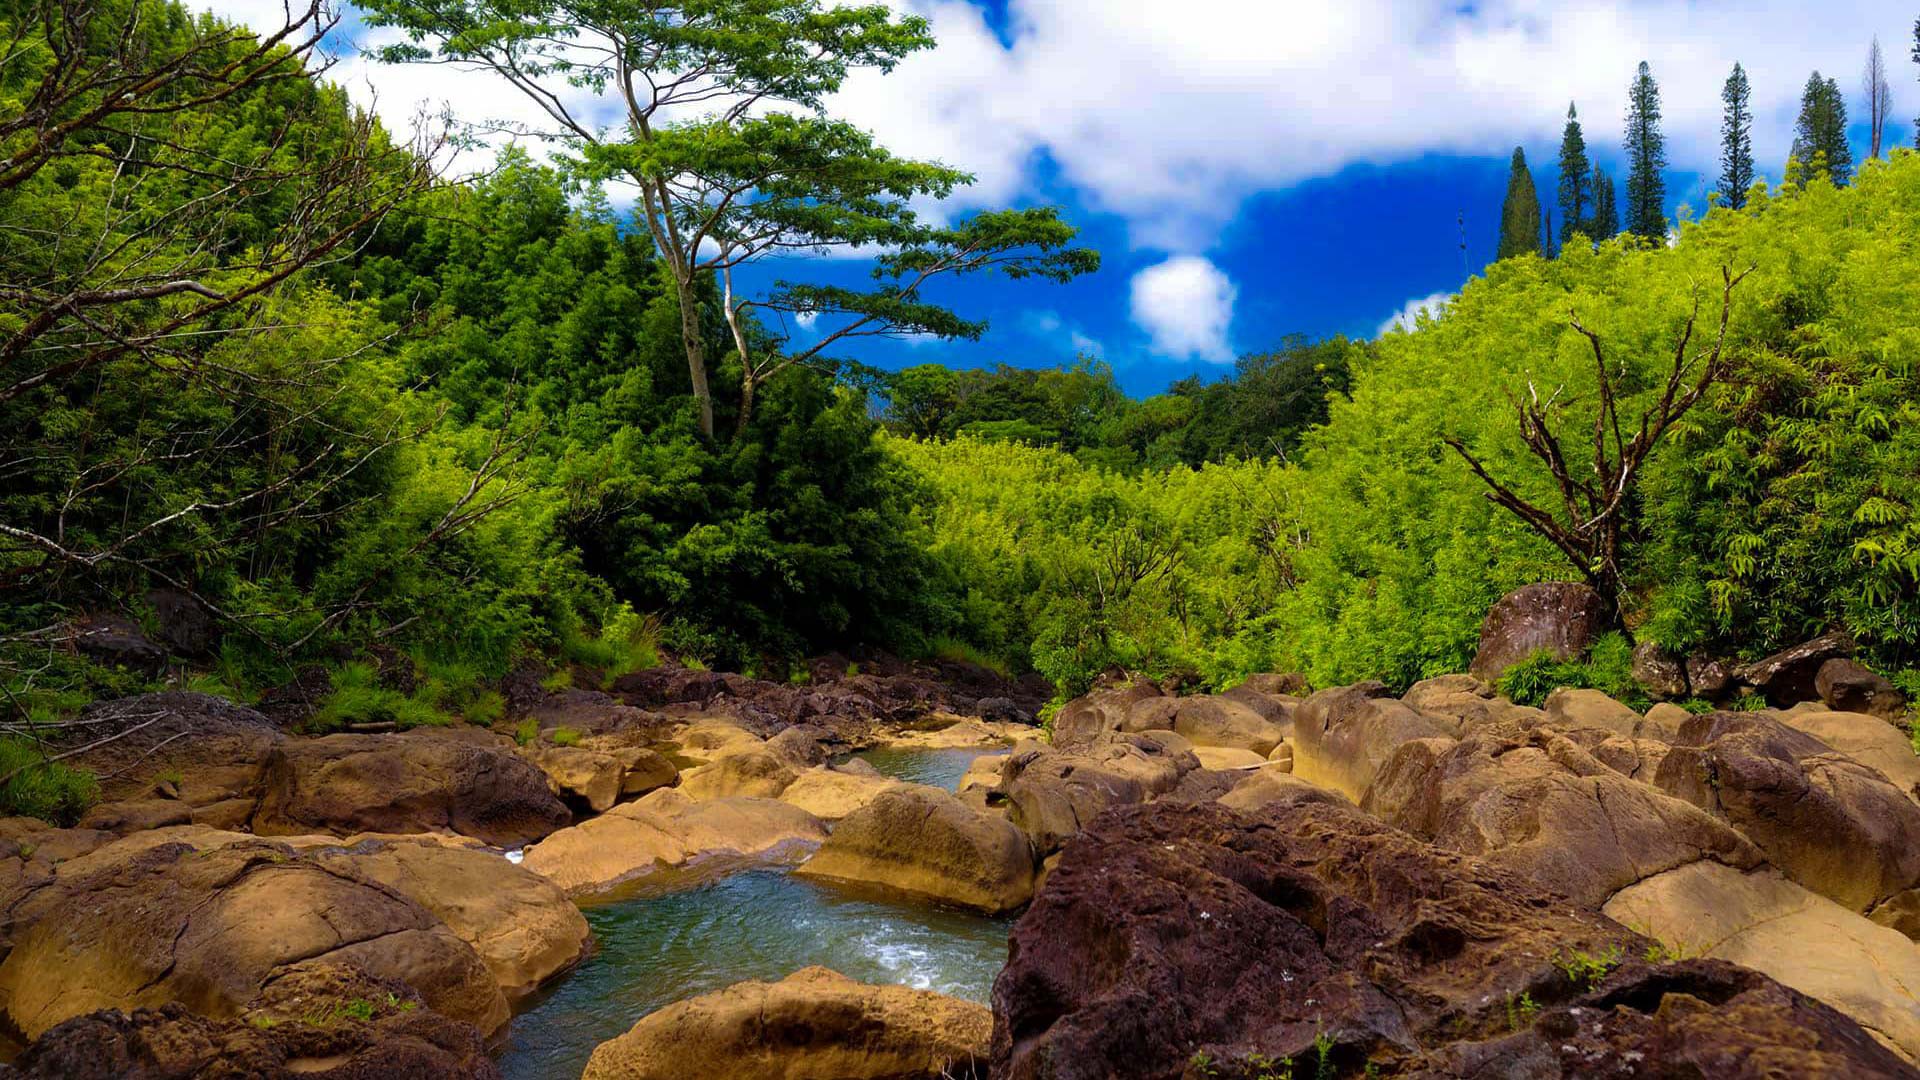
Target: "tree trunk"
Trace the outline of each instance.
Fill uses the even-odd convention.
[[[744,434],[748,428],[754,409],[757,381],[751,372],[743,376],[739,404],[739,410],[736,426],[736,438]]]
[[[704,437],[711,441],[715,433],[713,405],[708,380],[704,344],[699,323],[697,297],[691,283],[679,280],[676,274],[675,283],[680,308],[683,345],[687,359],[693,394],[699,406],[700,429]]]

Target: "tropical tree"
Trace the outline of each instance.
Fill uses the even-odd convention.
[[[1667,233],[1664,169],[1666,162],[1663,134],[1660,127],[1661,109],[1658,85],[1650,73],[1649,65],[1643,60],[1630,87],[1625,146],[1629,162],[1625,224],[1627,230],[1645,239],[1662,240]]]
[[[1729,207],[1738,210],[1747,204],[1747,193],[1754,180],[1754,169],[1751,140],[1752,118],[1749,80],[1741,64],[1736,63],[1723,88],[1722,97],[1725,107],[1722,129],[1722,171],[1719,183],[1721,197]]]
[[[1505,259],[1519,254],[1540,252],[1542,233],[1541,210],[1535,185],[1522,148],[1516,147],[1511,158],[1509,182],[1503,203],[1496,259]]]
[[[941,277],[985,272],[1063,280],[1098,267],[1097,254],[1069,246],[1077,233],[1051,207],[995,211],[949,225],[925,224],[913,209],[914,200],[943,198],[972,179],[959,169],[893,156],[864,131],[826,115],[824,102],[856,70],[890,71],[901,59],[934,45],[926,20],[878,5],[832,6],[813,0],[677,0],[640,4],[574,0],[368,0],[369,22],[403,29],[409,41],[380,51],[385,61],[439,63],[498,75],[538,105],[546,121],[515,130],[559,142],[587,177],[628,181],[639,190],[637,213],[666,265],[680,309],[682,343],[701,430],[710,439],[716,429],[702,297],[716,291],[741,369],[736,426],[746,428],[761,384],[794,365],[833,366],[830,350],[856,338],[879,336],[977,337],[985,327],[927,299],[924,289]],[[875,253],[872,288],[862,289],[781,282],[757,298],[743,294],[734,272],[772,257],[838,249]],[[755,310],[808,317],[819,333],[809,346],[789,353],[785,338],[762,332],[749,315]],[[605,127],[593,117],[610,99],[623,119]]]
[[[1612,176],[1606,172],[1596,163],[1593,170],[1592,188],[1594,193],[1593,238],[1597,240],[1611,239],[1620,232],[1616,186]]]

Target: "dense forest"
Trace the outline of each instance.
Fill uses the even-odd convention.
[[[1813,166],[1739,188],[1694,219],[1648,224],[1643,172],[1661,164],[1646,125],[1619,235],[1606,176],[1576,169],[1562,232],[1520,207],[1511,248],[1434,317],[1371,342],[1284,337],[1222,378],[1133,401],[1105,367],[880,370],[791,352],[761,312],[841,316],[850,331],[978,336],[983,327],[926,300],[915,274],[1002,271],[1042,288],[1098,266],[1051,210],[1003,211],[937,229],[911,219],[910,200],[965,181],[800,119],[751,131],[726,153],[832,164],[843,215],[825,214],[817,188],[757,211],[772,229],[891,249],[873,292],[796,287],[752,304],[627,209],[619,180],[716,151],[716,136],[647,148],[579,144],[555,160],[510,150],[484,179],[456,184],[436,177],[445,137],[400,141],[317,71],[318,7],[266,41],[157,0],[117,0],[43,18],[47,5],[8,8],[0,96],[0,662],[13,736],[111,693],[168,680],[248,699],[314,665],[333,672],[329,718],[377,712],[424,724],[498,708],[494,682],[514,668],[574,658],[614,674],[670,658],[779,676],[801,656],[862,646],[1040,672],[1070,696],[1114,666],[1223,688],[1252,672],[1299,669],[1319,684],[1376,677],[1396,686],[1466,666],[1487,606],[1513,586],[1596,573],[1494,500],[1470,461],[1536,506],[1556,503],[1555,476],[1528,451],[1525,394],[1570,447],[1658,408],[1676,358],[1710,341],[1725,298],[1724,364],[1651,452],[1612,519],[1621,632],[1675,650],[1754,655],[1832,627],[1852,632],[1878,668],[1920,690],[1920,293],[1920,156],[1900,149],[1843,172],[1821,139],[1826,86],[1808,85]],[[137,624],[191,663],[116,666],[72,645],[76,622],[110,617]],[[805,103],[853,67],[920,48],[925,27],[872,14],[842,65],[783,91]],[[406,656],[421,676],[406,695],[368,686],[359,659]],[[1643,65],[1633,104],[1657,120],[1657,94]],[[376,4],[404,26],[417,10]]]

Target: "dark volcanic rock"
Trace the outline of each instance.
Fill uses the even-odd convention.
[[[120,616],[101,614],[76,619],[68,627],[68,639],[78,652],[100,663],[114,665],[156,676],[166,667],[168,656],[166,648],[150,639],[138,624]]]
[[[1893,722],[1899,722],[1907,714],[1907,703],[1904,696],[1890,681],[1851,659],[1835,658],[1823,662],[1816,675],[1816,688],[1823,702],[1836,711],[1868,714]]]
[[[1476,677],[1492,682],[1508,667],[1543,649],[1562,659],[1583,654],[1606,628],[1606,603],[1598,592],[1583,584],[1571,582],[1547,582],[1526,586],[1507,595],[1491,608],[1481,627],[1478,649],[1469,671]]]
[[[1819,700],[1817,680],[1819,671],[1831,659],[1851,657],[1855,650],[1855,643],[1845,633],[1833,632],[1786,649],[1741,668],[1738,673],[1743,681],[1761,691],[1770,703],[1778,707],[1787,707],[1800,702]]]
[[[197,657],[209,654],[219,639],[219,627],[212,613],[192,594],[177,589],[161,588],[149,591],[145,597],[153,609],[160,639],[168,647],[180,655]]]
[[[1683,659],[1671,654],[1652,642],[1643,642],[1633,649],[1631,674],[1635,682],[1655,700],[1679,700],[1690,696],[1686,664]]]
[[[1285,795],[1258,813],[1242,814],[1211,804],[1163,804],[1109,812],[1067,847],[1034,904],[1015,927],[1008,964],[995,984],[992,1075],[999,1080],[1081,1080],[1272,1076],[1260,1063],[1292,1058],[1299,1075],[1359,1076],[1369,1065],[1383,1077],[1566,1078],[1618,1075],[1677,1078],[1821,1076],[1908,1077],[1917,1075],[1851,1020],[1752,971],[1709,960],[1650,966],[1641,959],[1647,942],[1615,923],[1473,857],[1439,850],[1347,806]],[[1555,962],[1579,954],[1619,963],[1599,986],[1573,982]],[[1509,1005],[1523,994],[1544,1009],[1532,1024],[1516,1024]],[[1326,1039],[1326,1073],[1314,1046]]]

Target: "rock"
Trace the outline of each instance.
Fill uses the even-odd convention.
[[[1843,633],[1833,632],[1774,654],[1738,669],[1740,680],[1762,692],[1775,707],[1787,707],[1800,702],[1818,700],[1820,696],[1817,684],[1818,672],[1828,660],[1852,657],[1855,648],[1853,640]]]
[[[989,802],[1007,807],[1010,821],[1027,835],[1037,856],[1048,856],[1099,814],[1110,807],[1140,803],[1174,789],[1185,775],[1200,766],[1191,752],[1174,752],[1149,734],[1117,735],[1108,733],[1085,745],[1082,752],[1064,753],[1048,750],[1031,750],[1015,753],[1002,768],[1001,779]]]
[[[561,830],[525,850],[522,866],[545,876],[572,896],[607,890],[637,876],[664,867],[680,867],[699,857],[772,858],[789,851],[799,851],[826,839],[827,831],[818,819],[797,807],[768,799],[728,797],[695,802],[676,789],[662,789],[575,826]]]
[[[1400,700],[1420,712],[1461,719],[1474,714],[1489,700],[1495,697],[1495,690],[1491,685],[1471,675],[1452,674],[1416,682]]]
[[[1637,730],[1636,737],[1655,740],[1665,743],[1671,743],[1693,714],[1674,704],[1663,702],[1650,707]]]
[[[848,1080],[985,1080],[984,1061],[993,1023],[987,1008],[925,990],[861,984],[824,968],[812,966],[777,982],[747,982],[674,1004],[646,1016],[625,1034],[598,1046],[581,1080],[685,1080],[692,1062],[704,1080],[762,1080],[814,1078]]]
[[[491,1033],[507,1022],[508,1008],[495,980],[473,949],[423,906],[356,872],[266,841],[248,840],[201,849],[180,841],[142,846],[147,834],[133,834],[123,857],[106,847],[61,867],[52,879],[13,900],[3,927],[13,946],[0,965],[0,1003],[13,1027],[32,1038],[71,1018],[104,1009],[128,1009],[177,1002],[212,1020],[234,1017],[272,980],[300,964],[334,962],[413,986],[432,1009]]]
[[[68,1020],[43,1035],[16,1060],[17,1075],[37,1080],[225,1080],[242,1077],[282,1080],[311,1076],[348,1080],[401,1076],[414,1080],[499,1080],[478,1029],[430,1011],[410,986],[345,965],[302,964],[271,981],[241,1017],[214,1021],[194,1014],[178,1002],[134,1011],[105,1010]]]
[[[666,757],[653,749],[640,747],[627,747],[607,750],[622,765],[621,796],[643,795],[660,788],[671,786],[677,783],[680,774],[678,768]]]
[[[1821,700],[1835,711],[1868,714],[1890,722],[1902,721],[1907,715],[1907,703],[1904,696],[1890,681],[1851,659],[1836,658],[1824,662],[1816,672],[1815,687]]]
[[[780,801],[796,806],[824,821],[835,822],[864,807],[880,794],[903,785],[878,774],[852,773],[824,767],[818,767],[802,773],[781,792]]]
[[[1559,688],[1548,695],[1543,707],[1551,723],[1564,732],[1583,728],[1597,729],[1628,738],[1634,737],[1642,722],[1641,715],[1597,690],[1587,689]]]
[[[929,788],[905,786],[884,792],[842,820],[819,850],[795,872],[807,876],[866,883],[993,913],[1015,909],[1030,900],[1033,887],[1033,854],[1020,830],[1003,818],[975,811],[950,794]]]
[[[503,847],[519,846],[568,825],[572,815],[549,788],[546,773],[513,753],[425,731],[400,735],[340,735],[290,742],[275,748],[268,760],[263,798],[253,820],[254,831],[263,835],[292,835],[321,831],[345,835],[361,832],[403,833],[448,830]]]
[[[1720,701],[1729,696],[1738,684],[1739,678],[1735,665],[1725,660],[1696,653],[1688,658],[1685,665],[1690,692],[1696,697],[1710,701]]]
[[[596,814],[611,808],[622,793],[622,782],[626,772],[622,762],[612,755],[582,748],[533,744],[518,750],[521,756],[542,770],[552,782],[551,786],[556,794],[578,800]]]
[[[137,831],[193,823],[195,809],[187,803],[171,799],[147,799],[143,800],[95,804],[75,823],[78,828],[108,831],[122,836]]]
[[[1724,818],[1752,840],[1789,878],[1855,911],[1866,911],[1920,884],[1920,806],[1877,771],[1833,750],[1821,741],[1761,713],[1719,713],[1693,717],[1654,777],[1657,787]]]
[[[1453,745],[1434,739],[1409,744],[1394,754],[1361,805],[1389,823],[1440,846],[1513,871],[1580,904],[1594,906],[1649,875],[1706,858],[1745,869],[1760,865],[1763,856],[1739,832],[1701,809],[1619,774],[1553,731],[1536,730],[1519,738],[1477,733]]]
[[[1283,733],[1291,733],[1292,713],[1302,698],[1289,695],[1268,694],[1243,684],[1221,693],[1218,697],[1252,710],[1270,723],[1276,725]]]
[[[285,737],[269,718],[259,712],[213,695],[184,691],[168,691],[95,702],[82,711],[76,730],[87,733],[80,745],[112,735],[120,737],[66,760],[101,777],[102,796],[111,802],[150,799],[165,784],[173,784],[177,797],[195,807],[235,798],[257,799],[265,758]]]
[[[1217,801],[1223,805],[1239,811],[1253,811],[1280,800],[1346,802],[1344,798],[1336,793],[1309,784],[1281,768],[1271,766],[1261,768],[1240,778],[1228,792],[1218,797]]]
[[[1544,650],[1561,660],[1582,655],[1608,626],[1608,603],[1589,586],[1572,582],[1546,582],[1523,587],[1505,596],[1491,608],[1481,627],[1477,651],[1469,672],[1484,681],[1493,682],[1511,665]]]
[[[1655,701],[1683,700],[1690,696],[1685,660],[1666,651],[1654,642],[1646,641],[1635,646],[1632,653],[1631,678]]]
[[[1097,690],[1069,702],[1053,717],[1052,744],[1063,750],[1078,749],[1090,744],[1101,733],[1118,731],[1136,704],[1146,699],[1164,696],[1160,688],[1152,683],[1141,681],[1117,688]]]
[[[166,667],[169,655],[166,649],[149,638],[139,624],[123,617],[109,614],[98,614],[75,619],[66,628],[67,639],[76,650],[99,663],[121,667],[156,678]]]
[[[1257,673],[1247,677],[1238,687],[1269,696],[1302,698],[1313,692],[1306,676],[1299,673]]]
[[[998,1080],[1180,1077],[1198,1052],[1220,1060],[1257,1053],[1309,1061],[1316,1036],[1332,1036],[1344,1076],[1369,1052],[1383,1064],[1419,1055],[1421,1046],[1507,1031],[1504,1000],[1527,990],[1545,1002],[1570,988],[1549,959],[1572,951],[1637,958],[1645,944],[1616,923],[1575,907],[1519,875],[1432,845],[1305,791],[1249,815],[1204,802],[1122,808],[1103,816],[1066,848],[1041,893],[1015,926],[1007,965],[995,983],[992,1075]]]
[[[1236,771],[1260,768],[1267,764],[1268,758],[1252,750],[1225,747],[1199,746],[1192,751],[1203,769],[1221,771]]]
[[[397,890],[440,918],[450,930],[477,952],[510,1004],[521,1000],[547,980],[579,963],[593,943],[588,924],[566,894],[550,881],[489,851],[415,842],[374,842],[339,851],[317,853],[322,865],[342,866]]]
[[[763,745],[726,753],[705,765],[683,772],[678,791],[695,800],[731,797],[776,798],[797,778],[798,771],[785,760]]]
[[[1259,712],[1239,702],[1223,697],[1196,696],[1179,698],[1165,697],[1138,702],[1121,725],[1123,731],[1170,730],[1184,737],[1196,747],[1218,747],[1250,751],[1263,758],[1291,732],[1287,726],[1269,720]]]
[[[1885,720],[1862,712],[1796,710],[1775,714],[1779,721],[1796,730],[1812,736],[1833,749],[1880,772],[1899,789],[1911,797],[1920,798],[1920,756],[1916,756],[1910,738]]]
[[[1432,737],[1452,737],[1457,732],[1442,720],[1419,713],[1401,701],[1391,698],[1380,683],[1364,683],[1353,686],[1319,691],[1296,710],[1294,737],[1294,774],[1311,783],[1338,791],[1357,802],[1362,799],[1376,772],[1402,743]]]
[[[810,725],[799,725],[781,732],[767,741],[766,747],[772,753],[794,767],[802,769],[825,764],[830,756],[822,740],[831,734],[824,729]]]
[[[685,757],[705,763],[716,760],[724,755],[762,746],[765,741],[731,721],[710,718],[697,721],[689,725],[678,734],[678,748]]]
[[[1003,769],[1011,755],[1007,753],[983,754],[973,759],[956,786],[956,794],[964,794],[974,791],[991,791],[1000,785]]]
[[[210,654],[220,638],[219,627],[211,611],[189,592],[171,588],[157,588],[146,592],[146,600],[152,608],[160,642],[177,655],[201,658]]]
[[[1293,768],[1294,754],[1292,743],[1288,741],[1277,746],[1268,757],[1269,763],[1279,766],[1285,771],[1291,773]]]
[[[1750,967],[1843,1012],[1901,1052],[1908,1061],[1920,1060],[1920,946],[1894,930],[1878,925],[1790,881],[1769,867],[1747,872],[1705,860],[1651,877],[1621,892],[1605,905],[1605,914],[1686,954],[1717,958]]]

